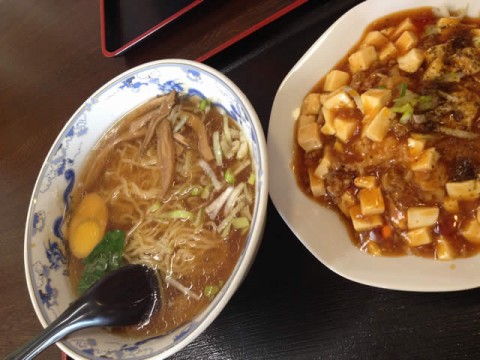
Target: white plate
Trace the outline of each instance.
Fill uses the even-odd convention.
[[[289,227],[310,252],[326,266],[343,277],[364,284],[391,289],[417,291],[448,291],[472,288],[480,286],[480,256],[446,262],[412,256],[392,257],[376,257],[368,255],[355,247],[350,239],[345,226],[336,213],[320,206],[307,197],[299,188],[291,168],[295,114],[305,96],[318,81],[357,43],[366,27],[375,19],[397,11],[425,6],[446,6],[453,9],[460,9],[468,5],[468,15],[477,17],[480,12],[480,1],[470,0],[397,0],[393,1],[377,0],[369,0],[358,5],[342,16],[320,37],[291,70],[278,89],[272,108],[269,127],[268,142],[270,173],[270,195],[277,209]]]

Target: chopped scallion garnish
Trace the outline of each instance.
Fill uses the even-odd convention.
[[[161,206],[159,202],[155,202],[148,210],[148,212],[152,213],[158,210],[160,207]]]
[[[431,96],[427,95],[423,95],[418,98],[417,109],[420,111],[425,111],[434,109],[436,107],[436,103],[435,99]]]
[[[197,213],[194,221],[193,224],[195,227],[199,227],[202,223],[203,215],[203,209],[201,208]]]
[[[194,187],[193,187],[190,193],[193,196],[197,196],[201,194],[202,190],[200,187],[196,186]]]
[[[221,235],[222,238],[227,238],[230,231],[232,224],[230,220],[226,225],[224,229],[222,230]]]
[[[220,290],[220,287],[215,285],[207,285],[204,290],[204,295],[210,298],[212,298],[216,296]]]
[[[397,106],[391,108],[391,112],[392,111],[396,113],[401,113],[402,115],[400,119],[400,123],[405,124],[409,121],[413,114],[414,109],[412,105],[409,103],[407,103],[399,107]]]
[[[249,177],[247,181],[249,185],[254,185],[255,183],[255,173],[252,172]]]
[[[400,93],[400,95],[398,96],[402,97],[406,95],[407,88],[407,84],[403,82],[398,85],[398,86]]]
[[[169,212],[161,214],[160,216],[161,218],[176,219],[191,220],[194,218],[194,214],[192,212],[185,210],[174,210]]]
[[[200,103],[199,104],[198,109],[203,112],[204,111],[206,110],[207,106],[208,106],[210,105],[210,101],[207,99],[202,99]]]
[[[237,218],[232,219],[232,226],[236,229],[242,229],[247,228],[251,225],[246,217],[239,217]]]
[[[230,168],[225,171],[224,177],[227,183],[232,184],[236,183],[235,182],[235,177],[231,169]]]

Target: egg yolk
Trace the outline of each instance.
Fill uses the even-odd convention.
[[[73,214],[70,223],[68,234],[68,238],[71,252],[76,257],[80,259],[87,257],[95,247],[103,238],[108,220],[108,209],[102,197],[96,193],[90,193],[84,197]]]

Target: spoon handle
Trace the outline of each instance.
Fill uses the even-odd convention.
[[[86,327],[95,326],[97,321],[88,316],[89,306],[85,304],[79,307],[74,303],[63,313],[37,336],[6,357],[5,360],[28,360],[32,359],[38,355],[48,347],[72,332]]]

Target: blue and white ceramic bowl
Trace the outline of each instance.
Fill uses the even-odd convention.
[[[63,312],[74,299],[67,273],[67,258],[61,224],[76,177],[89,151],[111,125],[136,106],[155,96],[175,90],[208,98],[225,109],[242,127],[249,141],[256,165],[256,199],[252,224],[244,250],[229,280],[211,304],[191,322],[166,335],[140,340],[131,340],[111,334],[101,329],[88,329],[75,333],[57,345],[66,353],[76,359],[160,359],[171,355],[185,346],[194,339],[214,320],[230,299],[245,276],[254,258],[261,240],[265,220],[268,189],[266,144],[263,131],[255,111],[246,97],[230,80],[216,70],[199,63],[183,60],[162,60],[145,64],[123,73],[106,84],[97,91],[75,112],[57,138],[49,152],[36,182],[28,211],[25,236],[25,270],[30,297],[40,322],[45,327]]]

